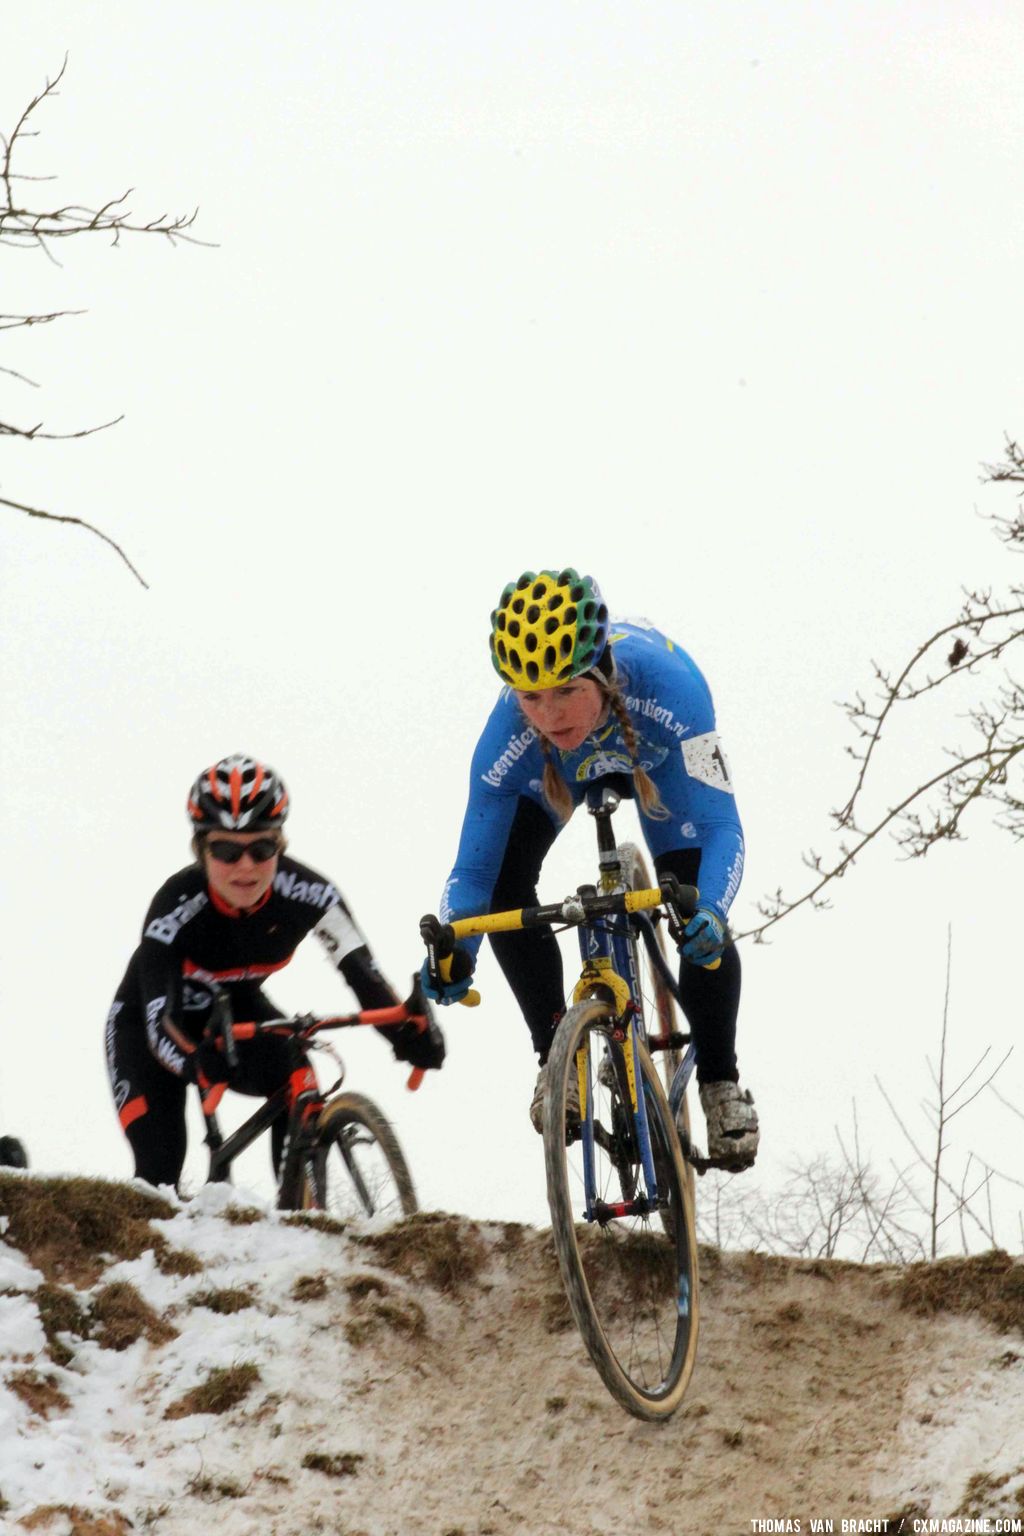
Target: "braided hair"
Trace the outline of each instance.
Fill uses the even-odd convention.
[[[653,820],[666,820],[669,814],[652,779],[638,761],[638,744],[635,730],[626,706],[619,677],[614,671],[610,677],[595,669],[585,675],[596,684],[615,717],[632,764],[631,772],[636,800],[643,814]],[[546,801],[562,823],[568,822],[574,809],[574,803],[566,781],[555,765],[550,742],[538,731],[538,737],[544,757],[542,789]]]

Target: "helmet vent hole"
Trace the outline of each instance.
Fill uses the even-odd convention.
[[[571,635],[568,633],[563,633],[559,646],[560,653],[563,657],[567,657],[571,655],[573,644]]]
[[[515,587],[519,591],[523,591],[530,585],[534,578],[532,573],[524,573],[518,580]]]
[[[525,606],[524,600],[520,597],[518,597],[513,602],[511,606],[514,613],[519,614],[523,613]]]
[[[555,592],[548,598],[547,608],[553,612],[561,606],[564,600],[563,595],[559,592]]]
[[[535,601],[544,597],[548,589],[545,581],[541,580],[533,586],[532,596]]]
[[[525,617],[528,623],[532,624],[536,623],[540,616],[540,609],[535,603],[527,609]]]
[[[566,568],[560,572],[557,579],[560,586],[564,586],[568,585],[575,579],[576,573],[572,568]]]
[[[500,659],[503,663],[507,662],[508,653],[507,648],[503,640],[498,640],[496,649]]]
[[[558,617],[552,615],[547,618],[544,625],[545,633],[550,636],[556,632],[560,626]]]
[[[508,622],[507,630],[508,634],[514,638],[518,638],[521,631],[520,623],[517,619],[513,619]]]
[[[536,683],[539,679],[540,673],[538,665],[535,661],[531,660],[526,663],[526,674],[530,682]]]
[[[509,659],[512,669],[518,673],[523,671],[523,665],[518,651],[512,648],[509,653]]]
[[[543,660],[545,669],[549,671],[554,670],[557,659],[554,646],[549,645],[545,648]]]
[[[538,639],[536,633],[531,631],[526,634],[524,641],[525,647],[528,652],[532,653],[536,651],[538,646]]]
[[[581,602],[585,595],[585,587],[581,584],[575,584],[570,591],[570,598],[575,603]]]
[[[574,625],[577,620],[577,609],[571,606],[565,610],[564,621],[567,625]]]
[[[596,604],[591,600],[587,600],[583,605],[583,610],[584,618],[588,621],[592,621],[594,617],[596,609]]]

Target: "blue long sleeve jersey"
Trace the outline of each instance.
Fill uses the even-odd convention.
[[[701,903],[725,918],[741,881],[745,846],[729,769],[717,736],[712,698],[705,679],[689,655],[645,620],[612,621],[610,640],[626,707],[637,737],[639,763],[652,778],[669,816],[663,821],[640,814],[645,839],[653,856],[679,848],[701,848],[700,881]],[[544,756],[536,730],[525,721],[511,688],[504,688],[481,735],[473,757],[469,795],[456,862],[444,890],[440,913],[444,921],[486,912],[501,866],[520,795],[535,801],[557,822],[542,793]],[[584,800],[587,784],[607,774],[630,774],[632,765],[618,721],[613,715],[577,748],[565,753],[551,747],[551,758],[565,778],[576,806]],[[466,943],[475,953],[478,940]]]

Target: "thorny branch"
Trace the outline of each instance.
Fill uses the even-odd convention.
[[[1019,779],[1024,743],[1024,686],[1004,668],[1013,646],[1020,657],[1024,628],[1024,585],[1013,584],[997,599],[990,590],[965,588],[960,613],[921,643],[898,673],[892,674],[873,662],[878,698],[870,703],[860,693],[842,706],[858,736],[857,744],[846,749],[860,766],[846,804],[831,813],[836,831],[852,835],[829,861],[812,851],[803,860],[820,879],[795,901],[784,896],[781,888],[757,905],[764,922],[736,936],[762,942],[766,930],[804,904],[825,908],[824,888],[843,875],[867,845],[889,830],[906,858],[924,857],[936,843],[961,839],[963,819],[975,804],[986,802],[995,809],[995,824],[1024,842],[1024,792]],[[862,818],[861,807],[885,728],[896,711],[964,675],[977,681],[981,693],[964,717],[974,731],[975,751],[946,745],[947,765],[908,791],[885,813]],[[1017,484],[1024,499],[1024,448],[1007,436],[1003,463],[983,466],[986,481]],[[1013,553],[1024,553],[1024,506],[1011,517],[992,517],[997,536]]]
[[[54,241],[77,235],[105,235],[116,246],[122,234],[158,234],[173,244],[180,240],[206,245],[192,231],[198,210],[179,216],[162,215],[149,221],[136,221],[127,205],[131,190],[95,208],[73,203],[52,207],[30,207],[18,191],[23,184],[53,181],[49,176],[30,175],[15,169],[16,150],[29,139],[37,137],[33,116],[46,100],[57,97],[67,66],[66,56],[57,75],[27,104],[10,134],[0,134],[0,246],[40,251],[58,266],[51,245]],[[0,504],[32,517],[84,527],[112,547],[144,587],[148,585],[117,543],[88,520],[67,514],[58,514],[1,496]],[[26,439],[71,440],[86,437],[119,423],[123,415],[111,421],[71,432],[46,432],[42,422],[25,428],[0,420],[0,436]],[[83,311],[67,310],[36,314],[0,314],[0,332],[46,324]],[[1,367],[0,372],[34,388],[39,386],[12,367]]]

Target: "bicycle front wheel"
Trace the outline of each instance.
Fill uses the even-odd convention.
[[[367,1217],[391,1222],[418,1211],[418,1205],[411,1173],[392,1126],[370,1098],[349,1092],[336,1095],[324,1106],[317,1123],[315,1149],[304,1174],[303,1207],[323,1210],[340,1221]]]
[[[698,1265],[692,1201],[665,1094],[645,1047],[639,1046],[637,1088],[642,1088],[649,1126],[655,1188],[645,1171],[631,1105],[621,1031],[604,1002],[595,1000],[570,1007],[560,1024],[549,1059],[544,1138],[549,1201],[554,1243],[571,1309],[591,1359],[613,1397],[632,1414],[646,1420],[666,1420],[680,1405],[694,1367],[698,1330]],[[593,1111],[580,1128],[565,1111],[569,1083],[581,1079]]]

